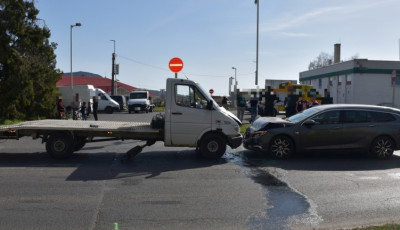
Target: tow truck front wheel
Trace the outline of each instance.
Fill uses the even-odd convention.
[[[55,133],[50,135],[46,142],[46,149],[49,155],[54,158],[57,159],[64,159],[70,157],[73,153],[73,146],[74,148],[73,141],[73,137],[67,133]]]
[[[208,134],[204,137],[202,139],[200,143],[199,148],[201,156],[206,158],[213,159],[219,158],[225,153],[226,149],[226,142],[224,138],[220,135],[215,133],[210,133],[212,134]]]

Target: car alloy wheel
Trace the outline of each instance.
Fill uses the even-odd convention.
[[[391,138],[384,136],[380,137],[379,137],[374,140],[371,147],[371,152],[376,158],[381,159],[385,159],[389,158],[393,155],[394,149],[394,143]]]
[[[288,158],[292,154],[294,149],[293,145],[293,141],[288,137],[284,136],[279,136],[274,138],[273,138],[270,145],[270,154],[274,157],[280,159]]]

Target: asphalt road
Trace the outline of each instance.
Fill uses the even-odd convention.
[[[296,156],[286,161],[277,161],[261,153],[246,150],[241,147],[235,150],[229,149],[222,159],[212,161],[198,158],[192,148],[165,148],[161,142],[145,148],[143,152],[127,163],[120,162],[125,152],[141,142],[131,141],[117,141],[89,143],[70,159],[61,161],[49,158],[41,141],[23,137],[21,140],[0,140],[0,229],[337,229],[389,223],[400,223],[400,162],[399,151],[391,160],[377,161],[359,154],[348,154],[340,153]],[[152,114],[99,114],[99,120],[150,121]]]

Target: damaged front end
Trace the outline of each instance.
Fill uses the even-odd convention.
[[[254,122],[246,131],[243,138],[243,144],[246,149],[255,150],[260,150],[267,149],[270,140],[272,136],[271,130],[293,126],[293,123],[290,122],[281,118],[275,117],[261,117]]]

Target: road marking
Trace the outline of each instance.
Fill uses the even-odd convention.
[[[359,177],[359,179],[364,180],[378,180],[382,178],[375,176],[366,176],[364,177]]]
[[[388,173],[387,175],[395,179],[400,179],[400,173]]]

